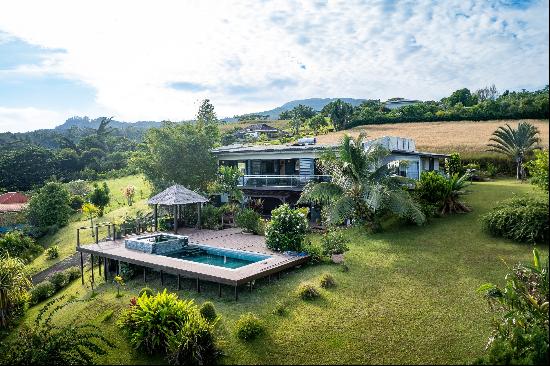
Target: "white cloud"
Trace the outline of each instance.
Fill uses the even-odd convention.
[[[0,131],[18,132],[22,132],[39,129],[55,127],[65,114],[56,111],[34,108],[30,107],[26,108],[8,108],[0,106]]]
[[[4,4],[0,17],[0,29],[33,44],[67,51],[51,57],[40,69],[85,82],[97,90],[97,106],[122,120],[186,119],[194,116],[201,98],[212,99],[220,116],[269,109],[291,99],[314,97],[346,97],[385,98],[397,96],[426,99],[438,99],[459,87],[475,88],[494,83],[500,88],[537,87],[548,83],[548,1],[542,0],[525,9],[518,9],[491,2],[460,1],[435,3],[428,1],[391,3],[375,1],[360,2],[330,1],[325,4],[294,1],[223,2],[219,1],[149,1],[37,2],[20,1]],[[198,86],[192,90],[173,89],[170,85],[177,82]]]

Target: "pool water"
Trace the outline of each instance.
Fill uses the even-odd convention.
[[[236,250],[224,249],[202,245],[193,245],[191,250],[187,249],[187,250],[170,253],[165,254],[166,256],[220,267],[234,269],[238,268],[270,258],[270,256],[242,251]]]

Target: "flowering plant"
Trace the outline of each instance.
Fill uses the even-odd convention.
[[[303,250],[304,241],[308,228],[308,223],[307,216],[308,208],[291,209],[288,204],[284,204],[272,211],[272,217],[266,228],[266,244],[268,248],[277,251],[299,251]]]

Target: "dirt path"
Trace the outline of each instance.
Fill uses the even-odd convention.
[[[54,273],[68,268],[74,266],[80,266],[80,253],[75,253],[67,258],[40,272],[36,274],[31,278],[34,285],[44,281],[47,277]],[[88,259],[89,255],[90,254],[84,253],[84,258],[85,264]]]

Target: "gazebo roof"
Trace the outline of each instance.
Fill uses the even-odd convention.
[[[171,205],[187,204],[200,203],[205,203],[209,201],[208,199],[200,195],[195,192],[190,190],[179,184],[175,184],[158,194],[154,196],[148,200],[148,204]]]

